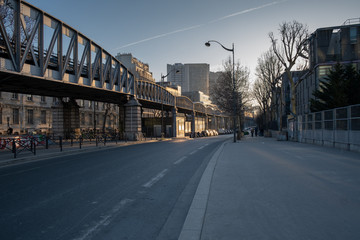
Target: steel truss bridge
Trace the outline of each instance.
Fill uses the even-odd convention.
[[[16,92],[20,93],[59,97],[67,97],[113,103],[118,104],[126,102],[129,97],[136,97],[144,107],[169,110],[175,107],[179,112],[205,114],[216,116],[223,115],[216,107],[207,107],[200,103],[193,103],[189,98],[182,96],[174,96],[163,87],[151,82],[137,81],[132,73],[118,60],[99,45],[83,34],[60,20],[22,0],[0,0],[0,91]]]

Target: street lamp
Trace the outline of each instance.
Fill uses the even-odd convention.
[[[163,90],[161,90],[161,138],[164,138],[165,135],[164,130],[164,115],[163,110],[164,106],[163,99],[164,101],[163,96]],[[173,72],[175,70],[173,69],[166,74],[168,75],[163,76],[161,73],[161,84],[163,88],[164,86],[164,79],[169,76],[169,74]],[[177,70],[176,69],[175,73],[179,73],[181,71]]]
[[[233,118],[234,128],[233,126],[234,137],[233,141],[236,142],[236,125],[237,107],[236,98],[235,87],[236,89],[235,80],[235,66],[234,51],[235,53],[234,46],[234,42],[232,45],[232,49],[228,48],[224,46],[219,42],[215,40],[210,40],[205,43],[205,46],[209,47],[211,46],[210,42],[214,42],[218,44],[224,49],[227,51],[228,51],[232,52],[233,62],[233,72],[232,76],[233,88]]]

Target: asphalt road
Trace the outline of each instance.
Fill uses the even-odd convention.
[[[70,239],[78,240],[97,239],[177,239],[181,229],[201,176],[210,158],[223,141],[229,138],[229,135],[191,140],[178,140],[129,146],[63,157],[52,158],[47,160],[0,168],[0,239],[4,240],[29,239],[43,240]]]

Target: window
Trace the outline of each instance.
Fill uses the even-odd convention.
[[[28,109],[27,112],[27,123],[30,124],[34,124],[34,120],[33,111],[32,109]]]
[[[19,109],[13,109],[13,124],[19,124]]]
[[[95,125],[99,125],[99,114],[96,114],[95,117]]]
[[[351,27],[350,30],[350,43],[352,44],[356,44],[357,42],[357,27]]]
[[[89,114],[89,125],[92,125],[93,123],[93,115],[91,114]]]
[[[41,124],[46,124],[46,117],[47,113],[46,115],[46,110],[41,110],[41,117],[40,115],[41,119]]]
[[[81,124],[84,125],[85,123],[85,114],[83,113],[81,113]]]
[[[33,96],[31,95],[27,95],[27,100],[29,101],[33,101]]]
[[[41,96],[41,103],[45,103],[46,101],[46,97],[45,96]]]
[[[332,67],[333,66],[320,66],[318,71],[319,71],[318,73],[318,77],[319,79],[325,77],[329,74]]]
[[[17,101],[18,97],[18,93],[13,93],[12,95],[12,99],[16,99]]]

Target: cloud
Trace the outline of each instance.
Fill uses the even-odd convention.
[[[114,50],[117,50],[135,45],[152,40],[160,38],[178,33],[194,29],[199,28],[208,24],[214,23],[217,22],[230,18],[240,15],[248,13],[254,11],[264,8],[274,5],[282,3],[287,1],[289,0],[283,0],[281,1],[276,1],[266,4],[256,7],[248,9],[225,16],[211,21],[206,24],[201,24],[192,26],[185,28],[180,29],[173,31],[167,33],[161,34],[131,43],[115,48]]]

